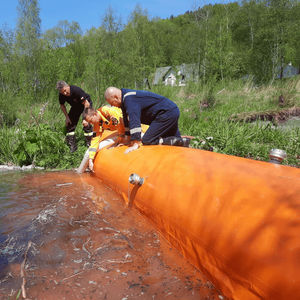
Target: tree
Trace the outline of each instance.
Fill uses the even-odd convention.
[[[37,0],[18,0],[18,14],[19,14],[17,27],[16,34],[16,48],[17,52],[20,56],[21,71],[20,73],[22,77],[24,84],[23,87],[23,92],[28,91],[30,95],[31,92],[37,100],[37,91],[39,84],[39,76],[38,72],[39,60],[40,32],[40,27],[41,21],[39,15],[39,8]]]

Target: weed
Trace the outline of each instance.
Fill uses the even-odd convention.
[[[299,89],[299,80],[288,81],[284,84],[275,82],[272,86],[255,87],[249,78],[245,83],[241,81],[219,82],[212,82],[205,85],[192,83],[184,87],[173,87],[165,86],[155,87],[152,91],[167,97],[178,104],[181,112],[179,120],[179,126],[181,134],[195,136],[191,143],[192,147],[221,153],[265,161],[269,160],[268,153],[273,148],[284,149],[287,153],[287,158],[283,164],[300,167],[300,127],[293,127],[287,130],[282,130],[279,126],[259,120],[251,123],[240,120],[230,121],[231,115],[255,115],[267,113],[271,111],[276,113],[280,108],[276,99],[284,92],[292,101],[287,102],[285,109],[291,104],[295,107],[300,107],[300,99],[296,96]],[[2,110],[6,112],[6,116],[0,115],[2,126],[0,130],[1,145],[0,150],[0,164],[26,165],[31,164],[47,168],[67,169],[77,167],[80,163],[86,149],[81,128],[77,126],[76,134],[78,141],[78,150],[71,154],[65,142],[64,117],[55,101],[45,100],[31,106],[29,111],[18,109],[25,104],[20,99],[16,99],[13,110],[6,109],[5,102],[1,100]],[[207,110],[198,105],[204,98],[209,104]]]

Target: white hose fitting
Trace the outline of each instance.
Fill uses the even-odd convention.
[[[285,151],[280,149],[271,149],[270,153],[269,154],[269,158],[270,158],[269,162],[277,164],[281,164],[283,160],[284,159],[288,156],[287,155]]]
[[[129,183],[136,185],[142,185],[144,182],[144,178],[140,177],[138,174],[132,173],[129,177]]]

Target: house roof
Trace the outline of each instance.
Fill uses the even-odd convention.
[[[197,64],[196,64],[181,64],[181,65],[176,67],[181,73],[182,74],[185,76],[186,80],[195,79],[199,78],[198,77],[198,71],[199,73],[198,66]]]
[[[176,70],[176,75],[179,70],[183,76],[184,75],[186,80],[189,80],[198,79],[199,75],[198,65],[196,64],[182,64],[175,67],[169,66],[157,68],[154,75],[153,84],[154,85],[160,84],[165,78],[172,70],[172,69]]]
[[[163,78],[166,74],[172,67],[170,66],[166,66],[168,67],[163,67],[157,68],[154,75],[153,84],[156,85],[160,83],[161,83],[161,82]]]

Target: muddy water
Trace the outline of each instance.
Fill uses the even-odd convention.
[[[22,299],[25,293],[28,299],[162,299],[224,299],[221,295],[203,275],[184,260],[180,254],[172,248],[147,220],[134,209],[127,209],[122,200],[116,193],[88,174],[78,175],[72,172],[22,173],[8,173],[0,173],[0,299]],[[20,292],[23,285],[23,294]]]

